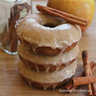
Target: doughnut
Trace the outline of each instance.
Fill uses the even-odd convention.
[[[26,80],[29,84],[34,86],[38,88],[43,88],[44,90],[49,89],[54,89],[62,85],[69,80],[70,80],[70,78],[74,75],[76,70],[77,64],[76,60],[71,64],[65,68],[61,70],[48,73],[44,72],[39,72],[39,73],[32,69],[28,69],[28,67],[20,60],[18,64],[18,68],[19,72]]]
[[[32,51],[37,54],[50,55],[56,55],[68,52],[74,48],[78,43],[80,39],[82,34],[81,31],[80,27],[77,25],[76,25],[69,23],[62,19],[57,17],[55,17],[48,15],[40,13],[34,13],[36,14],[32,14],[25,17],[20,23],[17,29],[17,34],[18,38],[20,41],[27,49],[28,50]]]
[[[66,68],[66,66],[69,66],[73,61],[74,63],[74,61],[77,57],[79,53],[79,48],[77,44],[73,49],[68,52],[61,54],[52,56],[48,55],[44,56],[46,55],[36,54],[34,52],[27,50],[26,49],[22,43],[19,43],[18,48],[18,53],[21,60],[26,64],[29,69],[33,69],[39,71],[37,72],[42,71],[46,71],[47,73],[51,71],[56,71],[60,70],[64,68]]]

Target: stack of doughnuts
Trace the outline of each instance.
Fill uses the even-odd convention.
[[[17,29],[17,35],[20,42],[18,46],[18,54],[20,58],[20,60],[18,64],[18,68],[20,73],[25,79],[29,84],[39,88],[43,88],[44,90],[49,89],[55,89],[55,88],[60,86],[68,81],[75,73],[77,64],[76,60],[79,53],[79,50],[78,43],[81,37],[81,31],[79,26],[77,25],[71,24],[57,17],[55,17],[40,13],[35,13],[37,14],[32,14],[25,17],[20,23]]]

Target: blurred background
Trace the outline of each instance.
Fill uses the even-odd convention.
[[[32,4],[33,5],[32,8],[33,13],[34,13],[38,12],[36,8],[37,3],[38,4],[46,6],[45,5],[47,4],[47,0],[31,0],[33,1]]]
[[[32,1],[33,5],[32,3],[33,7],[32,5],[33,14],[34,13],[38,12],[36,8],[37,3],[38,4],[46,6],[44,5],[46,5],[48,0],[32,0],[33,2]],[[96,0],[94,0],[95,1],[96,3]]]

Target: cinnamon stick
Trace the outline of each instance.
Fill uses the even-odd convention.
[[[72,78],[72,80],[73,86],[80,85],[84,85],[92,83],[96,83],[96,76],[84,76],[86,77],[82,77]]]
[[[76,89],[78,86],[73,86],[69,89],[68,93],[72,93],[72,91]]]
[[[89,59],[88,55],[88,51],[83,51],[82,54],[82,58],[83,62],[84,72],[85,76],[89,76],[89,61],[88,57]]]
[[[13,24],[11,26],[12,30],[11,28],[11,35],[10,33],[11,37],[10,40],[11,38],[10,48],[11,53],[12,52],[16,52],[17,50],[17,46],[18,42],[17,38],[15,24],[17,19],[18,21],[19,17],[20,10],[21,11],[24,9],[22,7],[18,7],[18,4],[17,6],[15,5],[12,10],[14,10],[12,14],[13,14],[13,18],[14,18],[11,24]],[[15,8],[16,8],[16,9],[15,10]]]
[[[15,24],[18,19],[19,19],[19,15],[20,11],[22,11],[25,7],[27,9],[27,13],[30,11],[31,7],[32,6],[30,6],[26,3],[22,4],[19,4],[14,6],[13,9],[14,10],[13,13],[14,20],[12,20],[12,22],[11,29],[12,27],[10,34],[11,32],[10,36],[11,34],[11,39],[10,37],[11,40],[11,44],[10,42],[11,45],[11,49],[10,47],[11,51],[12,52],[16,52],[17,50],[18,39],[17,38]],[[23,17],[22,16],[22,18],[23,18]]]
[[[92,90],[92,92],[94,96],[96,96],[96,91],[95,84],[93,83],[91,84]],[[91,65],[89,68],[89,75],[92,76],[94,76],[92,74]]]
[[[89,72],[90,74],[90,67],[89,63],[88,50],[87,52],[86,50],[82,52],[82,58],[83,62],[84,72],[85,76],[90,76]],[[88,92],[88,96],[89,96],[93,95],[92,91],[92,87],[90,83],[89,83],[85,86],[87,86],[87,90],[91,90],[89,91]],[[85,80],[86,80],[86,79],[85,78]]]
[[[42,10],[42,8],[45,8],[57,13],[61,14],[67,17],[77,20],[87,23],[89,22],[89,21],[80,17],[78,17],[74,15],[64,12],[63,12],[59,10],[54,9],[50,7],[40,6],[42,5],[37,5],[37,7],[36,5],[37,9]]]
[[[7,28],[6,25],[3,31],[0,35],[0,42],[2,42],[2,40],[5,36],[7,32]]]
[[[41,12],[45,14],[47,14],[52,15],[52,16],[61,18],[71,23],[80,25],[81,26],[86,27],[88,23],[88,20],[85,20],[76,16],[69,14],[68,14],[64,12],[64,13],[55,9],[49,8],[50,7],[46,7],[39,5],[37,5],[36,8]],[[66,14],[68,15],[65,15]],[[79,19],[78,20],[78,18],[79,18]]]
[[[73,86],[71,83],[72,87],[68,90],[70,90],[69,93],[70,93],[78,87],[80,85]],[[92,71],[93,73],[96,69],[96,64],[94,64],[91,69],[92,69]]]
[[[13,9],[11,7],[10,11],[10,15],[9,22],[9,28],[8,37],[9,43],[10,45],[12,34],[12,27],[13,29],[12,25],[13,27],[13,22],[14,18]]]
[[[72,81],[70,81],[65,87],[64,85],[64,89],[68,90],[73,87],[72,83]],[[94,72],[96,68],[96,64],[92,61],[90,62],[90,66],[92,70],[92,72]],[[84,76],[84,71],[83,71],[76,77],[80,77]],[[78,87],[77,85],[76,89]],[[95,65],[95,66],[94,67],[94,65]],[[75,87],[75,86],[74,85],[74,87]],[[73,88],[73,89],[74,89],[75,88]]]
[[[8,21],[9,25],[8,23],[9,27],[8,25],[9,29],[8,31],[5,25],[5,27],[3,32],[2,33],[1,35],[0,33],[0,41],[3,47],[7,49],[8,51],[12,52],[16,52],[17,50],[18,39],[17,38],[15,25],[17,20],[18,20],[20,15],[20,11],[22,11],[25,7],[28,14],[31,8],[31,7],[28,3],[24,3],[22,4],[17,4],[13,6],[10,10],[10,17]],[[23,17],[21,18],[19,19],[21,19],[25,18]]]

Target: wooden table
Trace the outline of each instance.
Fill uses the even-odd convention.
[[[75,92],[70,94],[66,93],[59,92],[59,88],[55,90],[50,90],[44,91],[40,89],[38,89],[28,85],[28,84],[21,76],[18,71],[17,64],[17,63],[19,60],[19,59],[18,55],[12,56],[8,55],[8,54],[1,50],[0,51],[0,96],[87,96],[87,93],[81,92]],[[81,52],[84,50],[88,50],[89,52],[89,57],[91,62],[92,60],[96,62],[96,13],[95,11],[95,16],[93,21],[91,25],[86,32],[84,32],[79,44],[80,48],[80,53],[78,57],[78,66],[76,74],[79,74],[83,69],[82,65]],[[82,90],[84,89],[85,91],[86,87],[84,86],[80,86],[78,89],[78,90],[82,89]],[[96,70],[94,73],[95,77],[96,75]]]

